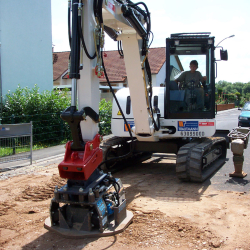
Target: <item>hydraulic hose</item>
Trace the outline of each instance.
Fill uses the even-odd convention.
[[[102,60],[102,64],[104,71],[105,76],[107,80],[107,82],[110,88],[110,90],[115,100],[118,107],[121,112],[123,119],[125,123],[128,128],[128,131],[131,138],[133,141],[133,136],[129,126],[128,125],[127,121],[123,112],[116,96],[109,80],[104,64],[103,58],[103,54],[101,53]]]
[[[103,23],[102,10],[102,6],[103,0],[94,0],[93,4],[94,14],[94,15],[98,20],[100,24]]]
[[[81,42],[84,49],[85,53],[89,59],[94,59],[96,57],[96,53],[95,52],[93,56],[92,56],[89,54],[86,46],[82,30],[81,21],[81,16],[78,16],[77,27]],[[71,26],[71,1],[69,1],[68,10],[68,30],[69,44],[71,49],[71,39],[72,41],[71,37],[72,35]]]
[[[98,165],[98,168],[100,168],[100,166],[108,162],[115,160],[120,160],[132,154],[132,153],[134,149],[134,139],[130,128],[128,125],[127,121],[123,112],[116,96],[109,80],[104,63],[103,57],[103,53],[101,51],[102,67],[103,65],[104,74],[106,78],[111,92],[120,111],[126,126],[127,126],[129,134],[131,138],[131,143],[130,152],[122,156],[119,156],[109,160],[106,160],[102,162]],[[96,18],[98,18],[100,25],[103,24],[102,9],[102,4],[103,0],[99,0],[95,0],[94,5],[94,11]],[[98,3],[96,2],[98,1]],[[120,45],[121,47],[121,44]]]
[[[96,56],[96,51],[93,56],[89,56],[91,55],[89,54],[85,43],[84,37],[82,32],[81,21],[81,16],[78,16],[78,33],[79,33],[83,48],[84,48],[85,53],[90,60],[95,58]]]
[[[102,63],[103,68],[104,70],[104,74],[107,80],[107,82],[109,86],[111,92],[114,98],[119,110],[120,110],[121,114],[126,126],[127,126],[129,134],[131,138],[131,143],[130,152],[122,156],[120,156],[113,158],[109,160],[106,160],[102,162],[98,165],[98,168],[100,168],[100,166],[108,162],[110,162],[116,160],[120,160],[131,155],[133,153],[134,147],[134,139],[131,130],[129,125],[128,127],[128,124],[124,114],[122,110],[118,100],[115,94],[108,77],[105,67],[103,57],[103,53],[101,53]]]
[[[98,18],[101,25],[103,22],[102,12],[102,8],[103,0],[98,0]]]
[[[150,31],[150,33],[152,36],[152,38],[150,44],[149,43],[148,47],[151,47],[151,45],[154,39],[154,35],[152,31]]]
[[[122,46],[122,42],[121,41],[117,41],[118,47],[118,52],[121,57],[125,56],[123,54]]]
[[[104,63],[103,57],[103,53],[101,53],[102,65],[104,70],[104,74],[106,78],[108,84],[110,88],[110,90],[115,100],[118,107],[121,112],[123,119],[128,129],[128,131],[132,141],[132,147],[131,147],[132,149],[134,145],[133,142],[133,136],[130,127],[128,125],[127,121],[123,112],[116,96],[109,80]],[[98,4],[98,11],[97,9],[98,14],[98,18],[100,23],[103,23],[102,10],[102,4],[103,0],[99,0],[97,6]],[[132,153],[132,151],[127,154],[123,156],[117,157],[115,158],[118,159],[122,158],[126,156],[127,156]],[[120,45],[121,47],[121,42]]]
[[[70,24],[71,16],[71,1],[69,1],[68,8],[68,31],[69,43],[71,49],[71,22]]]
[[[140,2],[136,3],[130,3],[127,5],[133,8],[136,7],[135,9],[144,16],[145,19],[147,17],[148,18],[147,23],[147,37],[149,37],[149,34],[151,30],[151,23],[150,14],[148,10],[147,5],[143,2]],[[143,5],[146,11],[146,15],[145,13],[142,9],[137,6],[139,5]]]
[[[157,124],[153,116],[152,99],[152,79],[150,65],[147,57],[145,61],[145,66],[146,70],[149,80],[149,101],[150,111],[152,115],[152,119],[154,126],[155,130],[158,131],[159,131],[160,127],[160,124],[157,125]]]
[[[120,187],[119,183],[114,179],[116,178],[108,178],[111,183],[112,181],[112,183],[114,187],[116,192],[116,196],[118,204],[118,207],[120,205],[119,198]],[[116,188],[118,187],[118,189]],[[116,186],[117,184],[117,187]]]

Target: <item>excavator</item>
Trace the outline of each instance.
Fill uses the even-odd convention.
[[[225,162],[227,145],[224,137],[215,137],[216,128],[215,119],[215,77],[217,73],[214,39],[209,33],[184,33],[172,34],[166,41],[165,86],[153,87],[149,60],[150,46],[153,36],[151,29],[150,13],[145,3],[141,2],[135,3],[129,0],[68,0],[68,23],[69,43],[71,49],[69,63],[69,77],[72,81],[71,96],[71,106],[62,113],[61,117],[70,127],[73,140],[67,143],[64,159],[58,166],[60,177],[67,179],[67,184],[61,187],[56,186],[50,208],[50,217],[45,220],[45,228],[67,237],[77,238],[107,236],[122,232],[131,222],[133,218],[132,212],[126,209],[126,201],[124,188],[121,179],[112,176],[113,170],[134,158],[144,156],[148,157],[155,152],[176,154],[176,174],[181,181],[203,182]],[[103,57],[105,32],[118,44],[118,51],[124,59],[128,83],[128,88],[123,88],[114,93],[107,74]],[[112,134],[104,141],[98,130],[99,78],[106,77],[107,82],[114,97],[111,122]],[[206,77],[206,81],[197,85],[194,80],[179,83],[176,80],[190,58],[197,58],[203,73]],[[227,60],[227,51],[222,48],[220,52],[221,60]],[[196,105],[202,98],[202,107]],[[201,96],[197,94],[196,88],[200,89]],[[107,174],[103,169],[109,169]]]

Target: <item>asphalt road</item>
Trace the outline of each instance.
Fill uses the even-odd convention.
[[[38,150],[33,151],[32,154],[33,166],[34,164],[38,164],[41,162],[46,161],[50,161],[51,165],[54,162],[53,159],[57,159],[58,157],[62,159],[63,159],[64,154],[65,150],[65,145],[57,145],[59,146],[55,146]],[[0,172],[4,172],[14,168],[21,168],[21,167],[30,165],[30,159],[26,159],[28,160],[22,160],[9,162],[3,163],[0,164]]]
[[[234,128],[238,126],[238,117],[241,111],[236,108],[234,109],[232,109],[218,112],[218,113],[215,118],[216,120],[216,129],[227,129],[231,131]]]
[[[218,189],[223,190],[246,192],[250,190],[250,144],[244,151],[244,158],[243,171],[249,174],[244,178],[235,178],[229,177],[229,173],[234,172],[233,155],[230,148],[227,151],[227,160],[225,163],[216,174],[206,181],[203,185],[211,185]],[[234,128],[238,126],[238,117],[241,111],[237,109],[228,110],[219,112],[216,116],[216,128],[225,130],[226,129],[230,130],[230,131]]]

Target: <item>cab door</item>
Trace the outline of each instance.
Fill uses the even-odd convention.
[[[214,37],[210,37],[209,33],[199,34],[194,33],[190,35],[176,34],[171,35],[171,38],[166,38],[166,82],[164,118],[167,119],[211,119],[215,118],[215,80]],[[196,60],[198,63],[198,70],[201,74],[201,75],[206,77],[206,81],[197,83],[193,81],[188,80],[178,83],[175,81],[179,75],[186,71],[190,71],[189,66],[191,60]]]

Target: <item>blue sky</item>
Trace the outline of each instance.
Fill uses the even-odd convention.
[[[190,1],[184,0],[175,1],[157,0],[144,0],[151,14],[152,28],[154,35],[154,41],[151,47],[165,47],[165,39],[173,33],[190,32],[211,32],[211,35],[215,37],[215,44],[219,43],[224,38],[234,34],[235,37],[227,39],[220,44],[223,48],[228,50],[228,61],[218,62],[218,74],[217,81],[222,80],[233,82],[250,82],[250,63],[249,65],[250,53],[249,45],[250,39],[250,0],[244,0],[232,1],[228,0],[211,0],[207,1],[199,0],[194,0]],[[52,40],[55,47],[55,51],[69,51],[67,29],[67,12],[68,0],[51,0],[52,8]],[[105,50],[116,50],[116,44],[107,38],[105,44]],[[219,51],[216,50],[216,58],[219,59]]]

